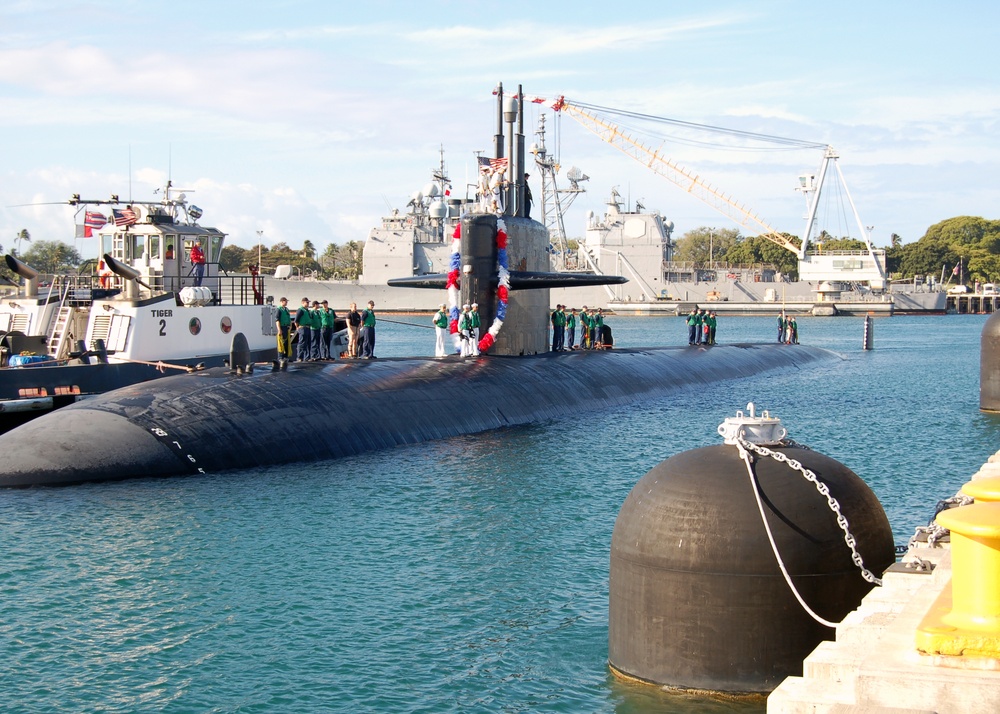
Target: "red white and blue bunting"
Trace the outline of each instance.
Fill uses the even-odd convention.
[[[448,297],[449,313],[449,329],[456,351],[461,349],[461,337],[458,327],[458,322],[460,313],[459,306],[460,291],[458,286],[459,281],[461,258],[460,252],[461,246],[460,234],[461,228],[460,222],[454,230],[446,288]]]
[[[487,333],[480,339],[479,346],[480,353],[485,353],[494,345],[496,337],[500,330],[506,317],[510,286],[510,279],[507,250],[508,237],[505,223],[502,218],[498,218],[496,239],[498,259],[498,280],[496,316]]]
[[[496,316],[488,331],[483,335],[478,344],[480,353],[486,353],[495,343],[496,338],[506,318],[510,286],[510,278],[507,248],[508,236],[505,223],[502,218],[498,218],[497,223],[496,241],[498,260],[498,279]],[[446,285],[449,309],[449,331],[452,336],[456,351],[461,348],[461,337],[458,327],[460,313],[459,304],[460,293],[459,280],[461,265],[461,222],[454,230]]]

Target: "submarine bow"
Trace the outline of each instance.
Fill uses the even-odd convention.
[[[147,476],[169,476],[332,459],[403,445],[569,416],[604,408],[613,408],[687,387],[774,370],[798,369],[836,356],[827,350],[805,346],[757,345],[725,345],[708,348],[653,348],[454,360],[404,358],[290,367],[287,372],[261,372],[237,376],[222,368],[141,383],[63,408],[0,436],[0,450],[5,456],[0,474],[0,486],[56,485]]]

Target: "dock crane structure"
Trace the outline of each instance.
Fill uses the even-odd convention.
[[[884,250],[875,250],[870,241],[870,229],[864,225],[848,191],[847,196],[867,251],[809,251],[809,240],[814,229],[821,191],[832,162],[845,189],[846,185],[838,163],[839,154],[830,145],[701,125],[586,104],[560,97],[553,105],[553,109],[571,117],[600,138],[702,201],[752,234],[759,235],[794,253],[798,259],[800,280],[866,282],[875,290],[885,289],[886,283]],[[801,238],[795,238],[772,227],[749,208],[710,184],[700,176],[671,160],[660,149],[652,147],[624,130],[607,115],[618,115],[656,121],[772,142],[790,147],[823,149],[823,157],[817,174],[801,176],[799,189],[807,197],[808,209],[805,229]]]

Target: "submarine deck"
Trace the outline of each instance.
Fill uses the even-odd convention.
[[[565,417],[597,408],[612,408],[697,385],[772,371],[804,369],[837,355],[827,350],[806,345],[730,344],[707,347],[660,347],[550,353],[521,357],[488,356],[475,358],[393,358],[290,366],[286,372],[261,371],[237,376],[222,368],[169,377],[127,387],[60,409],[0,436],[0,449],[7,455],[0,471],[0,486],[50,485],[252,468],[275,464],[326,460],[408,444]]]

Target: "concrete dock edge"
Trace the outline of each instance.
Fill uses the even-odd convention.
[[[918,542],[911,544],[906,555],[883,576],[883,585],[872,590],[859,606],[836,627],[836,640],[821,643],[803,662],[803,676],[787,678],[768,696],[767,714],[994,714],[1000,711],[1000,661],[986,658],[928,656],[916,651],[915,632],[921,620],[951,578],[951,554],[948,539],[932,543]],[[996,452],[972,479],[996,475],[1000,466],[1000,451]]]

